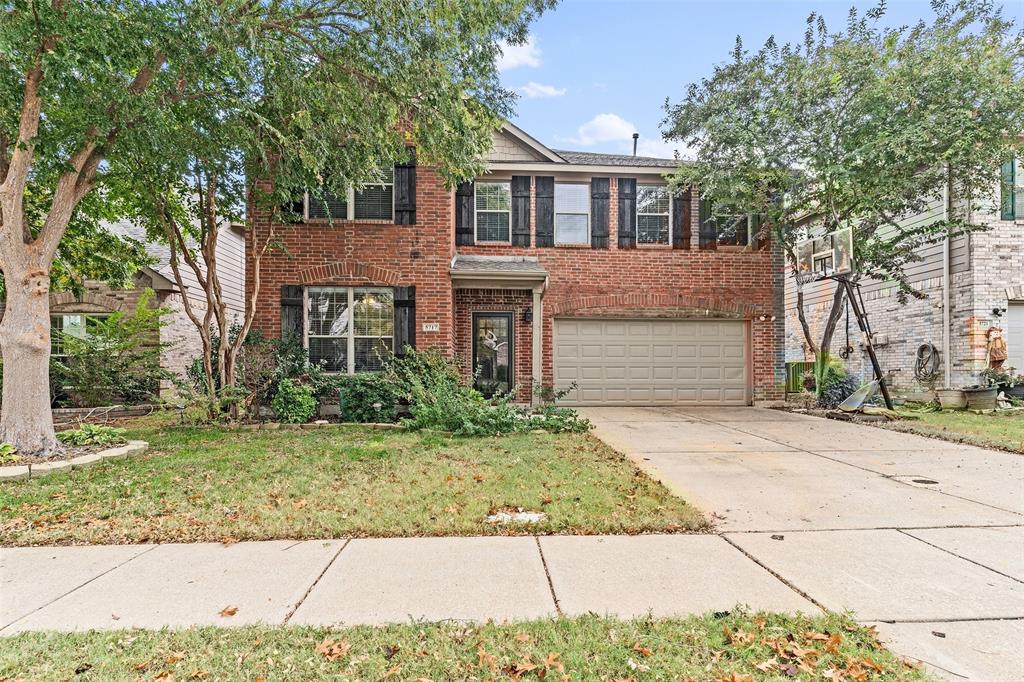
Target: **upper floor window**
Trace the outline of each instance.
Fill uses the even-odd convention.
[[[509,182],[478,182],[475,186],[475,210],[476,242],[510,242],[511,186]]]
[[[337,196],[327,192],[309,193],[307,197],[306,219],[322,219],[345,220],[360,219],[390,222],[394,217],[394,168],[388,167],[380,170],[379,177],[355,189],[348,190],[344,196]]]
[[[751,219],[747,214],[738,213],[730,206],[718,207],[713,219],[717,230],[717,244],[725,246],[745,246],[749,245]]]
[[[637,213],[636,225],[637,235],[636,240],[638,244],[670,244],[670,207],[671,201],[668,187],[661,185],[637,185],[636,207]]]
[[[1003,164],[1001,171],[1001,201],[1000,218],[1004,220],[1024,219],[1024,160],[1017,158]]]
[[[50,315],[51,329],[51,356],[58,359],[66,356],[64,341],[65,337],[83,338],[101,321],[108,316],[104,314],[71,313],[67,314]]]
[[[555,240],[556,244],[590,244],[590,238],[590,190],[589,185],[556,183],[554,198],[554,220]]]
[[[392,289],[380,288],[329,287],[308,287],[305,291],[305,308],[304,341],[309,353],[310,362],[321,364],[326,371],[347,374],[370,371],[379,371],[382,367],[382,359],[394,349],[394,297]]]

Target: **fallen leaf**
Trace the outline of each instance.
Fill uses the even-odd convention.
[[[233,606],[228,606],[221,610],[218,614],[222,617],[230,617],[234,616],[238,612],[238,608]]]
[[[316,648],[316,652],[322,655],[330,661],[334,661],[347,655],[350,647],[347,641],[343,640],[324,639]]]
[[[638,642],[633,645],[632,650],[640,654],[645,657],[649,657],[652,653],[652,650],[646,647],[642,646],[640,642]]]
[[[206,679],[210,674],[207,670],[197,669],[191,673],[190,678],[199,680]]]
[[[308,503],[306,499],[303,498],[293,502],[292,505],[295,510],[300,510],[307,506]]]
[[[479,647],[477,652],[478,658],[478,665],[481,667],[487,667],[494,673],[497,669],[497,658],[484,650],[482,646]]]
[[[93,667],[91,663],[83,662],[76,667],[74,671],[76,675],[81,675],[88,671]]]
[[[172,665],[184,659],[186,654],[182,651],[174,651],[166,656],[165,660],[168,665]]]

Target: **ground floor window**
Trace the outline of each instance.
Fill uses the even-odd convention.
[[[51,356],[59,359],[65,357],[64,339],[67,337],[84,338],[96,324],[106,318],[107,314],[81,313],[68,313],[50,315],[51,327]]]
[[[512,361],[514,357],[512,327],[513,316],[511,312],[473,313],[473,365],[475,372],[475,386],[483,394],[488,397],[511,390],[513,383]]]
[[[305,291],[305,343],[311,362],[319,364],[328,372],[347,374],[381,370],[383,359],[393,350],[394,334],[394,298],[392,289],[381,288],[330,287],[307,287]]]

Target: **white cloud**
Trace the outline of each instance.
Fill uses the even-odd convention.
[[[528,98],[540,98],[557,97],[566,94],[566,89],[531,81],[518,89]]]
[[[522,45],[512,45],[504,41],[499,44],[501,54],[498,58],[496,63],[499,71],[505,71],[522,66],[538,68],[541,64],[541,51],[536,45],[534,37],[530,35]]]
[[[596,144],[618,141],[631,140],[632,133],[636,130],[635,126],[618,115],[613,113],[602,113],[595,116],[590,120],[581,125],[577,130],[577,135],[573,138],[568,138],[568,141],[584,146],[592,146]]]
[[[562,142],[585,147],[600,146],[604,152],[631,154],[633,150],[633,132],[640,132],[632,123],[613,113],[601,113],[578,127],[576,136],[555,138]],[[641,134],[637,144],[637,156],[674,159],[676,150],[680,151],[680,158],[687,159],[694,157],[692,151],[685,143],[664,141],[658,134],[648,137]]]

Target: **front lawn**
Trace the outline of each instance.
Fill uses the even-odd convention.
[[[977,414],[967,411],[919,412],[911,408],[901,409],[901,414],[917,418],[911,421],[891,422],[886,426],[897,430],[987,447],[992,447],[1020,453],[1024,453],[1024,412],[998,412],[991,414]]]
[[[925,680],[930,678],[880,646],[873,632],[839,616],[799,617],[737,613],[675,620],[641,620],[621,621],[591,616],[500,625],[403,625],[380,628],[363,627],[340,630],[298,627],[203,628],[184,630],[91,632],[80,634],[28,633],[5,639],[0,650],[0,679],[65,680],[329,680],[462,680],[466,679],[583,680],[651,680],[737,682],[773,679],[818,680]]]
[[[707,528],[701,513],[644,475],[623,457],[589,435],[532,433],[490,438],[455,438],[443,435],[352,427],[327,427],[305,430],[257,431],[174,427],[163,415],[129,425],[128,438],[150,441],[150,452],[127,460],[109,460],[90,468],[0,485],[0,545],[225,541],[288,538],[373,537],[439,535],[680,532]],[[546,519],[532,526],[495,526],[484,519],[493,511],[520,508],[545,512]]]

